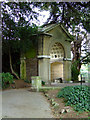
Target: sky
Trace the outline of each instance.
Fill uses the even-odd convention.
[[[47,19],[49,16],[49,11],[44,11],[40,12],[41,16],[38,16],[38,18],[40,22],[39,22],[35,24],[40,26],[44,24],[43,23],[47,21]]]
[[[44,24],[47,20],[47,17],[48,19],[50,14],[49,11],[44,11],[46,10],[40,11],[39,8],[34,8],[34,11],[38,12],[40,15],[38,16],[38,20],[40,21],[38,21],[34,19],[35,20],[31,22],[35,23],[37,26],[40,26]],[[72,59],[73,55],[71,52],[71,57]],[[81,27],[79,28],[82,29],[84,31]],[[71,33],[70,30],[69,32]],[[28,19],[28,18],[27,17],[27,19]],[[82,49],[83,49],[83,48],[82,47]]]
[[[49,11],[45,11],[45,10],[41,12],[40,12],[38,8],[35,8],[35,11],[38,11],[41,15],[42,16],[38,16],[39,21],[35,20],[34,23],[38,26],[40,26],[44,24],[44,22],[46,22],[48,17],[49,17],[50,14]],[[79,27],[81,31],[86,32],[81,26],[82,25],[78,25],[81,27]],[[71,51],[71,60],[73,57],[73,53]],[[82,50],[83,48],[84,50],[83,45],[85,41],[85,39],[82,44]],[[85,56],[85,53],[83,51],[82,56]],[[72,30],[70,30],[68,31],[72,34],[70,31]],[[83,38],[83,35],[82,36]]]
[[[38,20],[35,19],[33,21],[37,26],[40,26],[43,25],[47,21],[47,19],[49,17],[50,14],[49,11],[45,11],[44,9],[43,11],[40,11],[40,9],[39,8],[34,8],[34,11],[38,12],[40,15],[38,16]],[[39,20],[39,21],[38,21]]]

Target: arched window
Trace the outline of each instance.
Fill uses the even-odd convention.
[[[57,58],[64,58],[64,50],[61,44],[57,42],[58,43],[56,43],[52,46],[50,54],[52,60],[54,57],[54,59]]]

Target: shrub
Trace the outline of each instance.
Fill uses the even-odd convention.
[[[25,81],[24,79],[24,82],[29,83],[31,83],[31,81],[26,79]]]
[[[45,85],[45,83],[46,82],[42,81],[42,85]]]
[[[2,88],[6,88],[10,86],[11,83],[13,83],[13,75],[11,75],[11,74],[7,72],[8,73],[2,73],[0,74],[2,77]]]
[[[74,110],[79,111],[90,111],[90,90],[89,92],[90,87],[88,86],[83,86],[77,85],[79,86],[68,86],[62,89],[61,88],[61,92],[60,90],[57,96],[58,98],[63,97],[65,102],[66,102],[66,105],[70,105],[74,107]]]

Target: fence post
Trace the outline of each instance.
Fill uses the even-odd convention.
[[[81,75],[81,87],[82,85],[82,73]]]

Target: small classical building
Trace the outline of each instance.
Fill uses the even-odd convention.
[[[47,82],[51,82],[56,79],[58,78],[62,78],[63,81],[66,81],[71,79],[71,40],[70,35],[65,29],[62,25],[58,24],[50,24],[44,27],[39,29],[40,33],[41,33],[39,37],[37,50],[36,54],[33,51],[35,51],[33,48],[32,52],[33,53],[28,52],[28,54],[24,56],[26,57],[21,58],[21,65],[20,70],[21,78],[24,79],[31,79],[32,76],[40,76],[43,81]],[[30,54],[32,54],[32,57],[28,57],[30,56]],[[33,54],[34,54],[35,54],[34,57]]]

